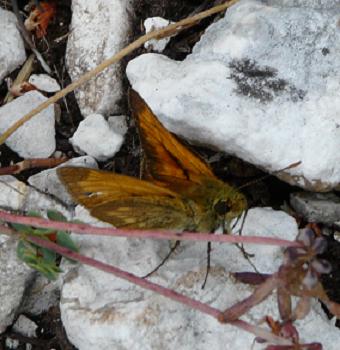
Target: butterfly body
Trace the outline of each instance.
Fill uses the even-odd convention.
[[[218,179],[213,173],[207,163],[186,147],[177,137],[166,130],[146,104],[136,92],[132,91],[130,95],[130,102],[134,118],[137,122],[142,145],[145,155],[143,180],[131,177],[93,169],[64,167],[58,169],[58,175],[75,201],[85,206],[93,216],[110,223],[117,227],[128,228],[151,229],[155,228],[204,232],[213,232],[222,222],[228,222],[242,214],[246,207],[246,198],[234,188]]]

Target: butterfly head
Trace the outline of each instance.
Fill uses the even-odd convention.
[[[241,193],[233,189],[228,188],[224,188],[219,194],[216,198],[213,205],[214,210],[220,222],[230,224],[233,219],[240,217],[242,213],[246,210],[247,206],[247,202],[245,196]]]

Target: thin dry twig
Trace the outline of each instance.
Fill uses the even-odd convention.
[[[54,103],[86,82],[113,64],[118,62],[124,57],[143,45],[143,44],[151,39],[159,39],[176,34],[182,30],[192,26],[196,24],[203,19],[214,14],[224,11],[229,7],[235,4],[239,0],[232,0],[228,2],[214,7],[191,17],[186,18],[163,28],[149,32],[130,44],[110,58],[104,61],[99,65],[97,67],[81,76],[78,80],[72,83],[62,90],[58,92],[47,100],[25,115],[5,131],[0,137],[0,145],[4,143],[17,129],[34,116],[39,113],[50,105]]]
[[[26,159],[22,161],[12,165],[5,167],[1,167],[0,170],[0,175],[4,175],[17,174],[22,172],[22,171],[34,168],[51,168],[61,164],[68,160],[68,158],[64,157],[60,158],[44,158]]]
[[[33,65],[35,58],[35,57],[32,53],[28,58],[18,74],[12,85],[13,86],[19,85],[24,82],[27,81],[33,70]],[[9,90],[4,99],[4,104],[11,102],[14,98],[14,97]]]
[[[178,233],[172,231],[158,230],[141,230],[108,228],[103,228],[84,224],[56,221],[30,216],[25,216],[12,214],[5,211],[0,210],[0,220],[5,222],[18,223],[35,227],[50,228],[61,230],[71,231],[80,234],[120,237],[135,238],[147,238],[178,241],[176,240],[211,242],[242,243],[269,245],[284,247],[301,247],[301,244],[298,242],[269,237],[259,237],[232,235],[213,235],[210,233],[184,232]]]

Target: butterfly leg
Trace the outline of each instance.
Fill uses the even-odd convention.
[[[246,259],[247,259],[250,264],[252,264],[250,260],[250,258],[252,258],[256,255],[247,252],[245,249],[243,244],[237,244],[238,250],[239,248],[245,258]],[[241,226],[238,232],[239,232],[239,235],[242,235],[242,233],[246,218],[248,213],[248,209],[247,209],[244,214],[242,218]]]
[[[165,264],[165,263],[170,257],[174,252],[179,245],[180,243],[180,241],[176,241],[173,247],[172,246],[169,252],[163,259],[157,267],[150,272],[144,276],[140,277],[144,279],[149,277],[154,273],[159,270],[159,268]]]
[[[210,271],[211,263],[211,242],[208,242],[207,245],[207,262],[206,273],[204,281],[202,285],[201,289],[204,289],[205,286],[207,281],[208,276]]]

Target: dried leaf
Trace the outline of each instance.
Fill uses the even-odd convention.
[[[21,96],[26,92],[34,90],[37,90],[36,86],[32,84],[27,82],[23,82],[23,83],[16,85],[14,85],[9,88],[9,92],[14,96],[16,97]]]
[[[46,35],[48,26],[50,21],[55,15],[56,11],[56,7],[55,3],[51,2],[40,2],[39,7],[34,7],[29,16],[25,21],[24,25],[26,29],[30,32],[35,31],[35,36],[39,39]]]

